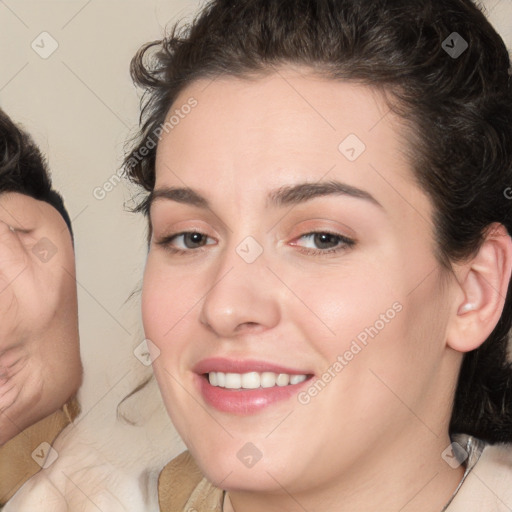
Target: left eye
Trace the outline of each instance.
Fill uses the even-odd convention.
[[[305,234],[298,238],[298,240],[307,240],[306,245],[301,245],[299,246],[318,252],[330,252],[342,249],[354,245],[354,241],[342,235],[326,232],[313,232],[311,233]],[[299,245],[294,243],[293,245]]]

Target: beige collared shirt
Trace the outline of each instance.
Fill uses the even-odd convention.
[[[42,468],[31,454],[44,442],[51,445],[60,432],[78,416],[80,409],[77,399],[73,397],[67,404],[53,414],[41,420],[23,431],[0,448],[0,509],[28,479],[37,473]]]

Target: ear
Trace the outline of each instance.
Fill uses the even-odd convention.
[[[495,223],[489,226],[485,239],[478,252],[468,261],[456,266],[455,273],[458,283],[458,290],[455,295],[453,313],[448,326],[447,335],[447,345],[460,352],[467,352],[478,348],[488,337],[494,329],[500,318],[503,310],[512,272],[512,239],[503,225]]]

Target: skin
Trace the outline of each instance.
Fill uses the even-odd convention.
[[[74,252],[70,233],[65,222],[59,212],[49,204],[18,193],[5,193],[0,196],[0,307],[2,321],[0,327],[0,446],[26,428],[56,411],[78,390],[82,379],[82,367],[80,362]]]
[[[192,83],[180,94],[171,110],[194,96],[199,106],[160,140],[157,152],[155,189],[189,186],[209,200],[210,210],[161,198],[152,202],[150,213],[152,233],[143,284],[142,305],[145,334],[161,352],[152,364],[170,417],[208,480],[228,491],[227,511],[339,510],[342,502],[344,511],[441,511],[462,478],[463,468],[451,469],[440,455],[450,444],[448,429],[452,400],[463,352],[483,342],[502,312],[503,300],[480,279],[471,263],[457,267],[453,274],[442,269],[435,256],[431,201],[415,182],[403,150],[403,127],[376,91],[359,85],[322,79],[302,68],[285,67],[265,77],[252,80],[225,77]],[[257,359],[313,373],[317,379],[351,346],[352,341],[398,301],[403,309],[305,406],[294,397],[271,405],[256,413],[243,415],[221,412],[206,403],[195,384],[194,365],[206,357]],[[364,199],[340,195],[323,196],[293,206],[271,207],[265,203],[267,192],[287,184],[337,180],[370,193],[381,206]],[[502,292],[510,275],[510,237],[497,233],[479,267],[489,282]],[[303,250],[323,248],[306,235],[314,231],[335,233],[357,241],[347,247],[335,240],[331,245],[343,248],[335,254],[306,254]],[[337,146],[352,132],[366,144],[366,151],[353,163],[342,155]],[[248,265],[235,249],[249,235],[264,249],[261,256]],[[247,442],[253,443],[263,456],[252,468],[245,467],[236,455]],[[169,240],[169,235],[192,231],[204,233],[201,246],[179,236]],[[472,299],[478,311],[461,312],[461,306]],[[171,248],[189,252],[173,254]]]

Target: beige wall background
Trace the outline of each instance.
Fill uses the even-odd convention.
[[[125,202],[129,204],[133,191],[124,183],[106,185],[120,168],[124,142],[137,126],[139,97],[129,78],[129,61],[141,44],[160,37],[166,25],[179,18],[189,17],[199,6],[198,0],[40,0],[36,1],[0,0],[0,106],[32,134],[48,157],[56,188],[62,192],[75,229],[81,339],[85,378],[81,394],[82,406],[86,411],[113,394],[121,395],[140,378],[130,370],[134,363],[133,349],[143,340],[137,296],[126,304],[127,297],[140,286],[145,257],[145,224],[140,217],[125,211]],[[512,0],[490,0],[485,2],[493,20],[510,45],[512,38]]]

